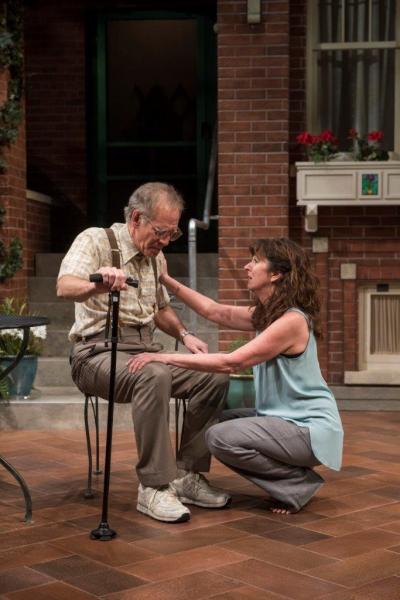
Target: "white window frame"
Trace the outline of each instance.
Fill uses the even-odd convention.
[[[320,129],[320,122],[317,104],[318,80],[317,74],[318,72],[318,50],[343,50],[364,49],[369,50],[376,49],[393,48],[395,52],[395,98],[394,105],[395,109],[394,120],[394,149],[389,149],[400,154],[400,0],[396,0],[396,40],[384,42],[350,42],[328,43],[317,43],[318,35],[318,0],[307,0],[307,35],[306,58],[306,114],[307,130],[317,134]]]
[[[381,353],[374,355],[370,353],[371,327],[371,300],[372,296],[400,295],[400,284],[393,285],[391,283],[388,292],[380,292],[376,290],[376,286],[363,286],[359,288],[359,322],[358,326],[359,338],[359,370],[370,371],[378,370],[382,371],[399,369],[400,361],[400,354],[387,354]]]

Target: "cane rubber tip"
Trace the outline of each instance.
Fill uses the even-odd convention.
[[[110,541],[112,539],[116,536],[116,531],[115,531],[109,527],[108,523],[101,522],[97,529],[92,530],[90,534],[90,538],[94,540],[106,541]]]

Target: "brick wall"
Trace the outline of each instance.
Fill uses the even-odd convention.
[[[249,259],[248,245],[258,237],[288,235],[288,151],[287,147],[289,120],[288,110],[289,38],[289,2],[269,0],[262,2],[262,19],[260,24],[250,26],[246,21],[247,2],[243,0],[219,0],[217,5],[218,13],[218,87],[219,159],[218,175],[219,222],[219,301],[237,304],[248,303],[249,299],[243,268]],[[220,331],[220,344],[222,349],[227,347],[228,342],[238,334],[231,331]]]

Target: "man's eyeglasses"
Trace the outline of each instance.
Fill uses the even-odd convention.
[[[168,236],[171,241],[175,241],[182,236],[182,231],[178,228],[173,230],[165,229],[161,229],[155,226],[149,217],[145,214],[141,214],[141,217],[145,219],[151,226],[155,235],[159,240]]]

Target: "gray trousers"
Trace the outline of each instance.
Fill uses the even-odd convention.
[[[121,340],[118,344],[115,392],[115,402],[131,403],[138,457],[136,468],[139,480],[145,486],[155,487],[167,484],[176,477],[177,467],[198,472],[209,470],[211,457],[205,441],[205,431],[213,424],[217,422],[224,405],[229,381],[228,375],[202,373],[171,366],[156,362],[150,363],[143,369],[136,373],[129,373],[126,364],[133,354],[146,351],[159,351],[162,347],[152,342],[152,330],[149,326],[140,328],[123,328]],[[108,400],[111,355],[110,348],[105,348],[103,334],[75,344],[71,356],[72,376],[78,388],[85,394],[95,395]],[[171,396],[187,399],[188,403],[182,439],[177,461],[172,445],[169,428],[169,405]]]
[[[277,417],[257,416],[255,409],[244,408],[224,411],[221,417],[221,422],[211,427],[206,434],[206,441],[212,454],[235,471],[263,489],[275,499],[287,506],[292,512],[296,512],[304,506],[323,484],[324,480],[311,467],[320,464],[312,452],[309,429]]]

